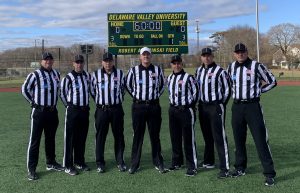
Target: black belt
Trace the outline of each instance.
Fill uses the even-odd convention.
[[[151,100],[141,100],[135,99],[134,98],[133,103],[138,104],[149,104],[147,105],[152,104],[150,105],[155,104],[159,104],[159,99]]]
[[[258,102],[260,101],[260,98],[254,98],[252,99],[234,99],[233,103],[234,102],[236,104],[246,104]]]
[[[32,107],[39,110],[44,111],[52,111],[56,110],[56,106],[45,106],[34,104],[33,103]]]
[[[90,109],[89,106],[83,106],[71,104],[68,104],[68,107],[79,110],[89,110]]]
[[[105,109],[103,110],[108,109],[109,109],[117,107],[120,107],[121,105],[121,104],[107,105],[103,105],[97,104],[96,107],[100,109]]]
[[[221,101],[215,101],[207,102],[199,101],[199,105],[216,105],[224,103]]]
[[[184,110],[189,108],[193,108],[195,106],[191,105],[179,105],[175,106],[174,104],[170,104],[170,107],[175,108],[180,110]]]

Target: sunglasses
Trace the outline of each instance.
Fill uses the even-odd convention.
[[[53,60],[53,58],[49,57],[48,57],[43,60]]]
[[[80,61],[75,61],[75,63],[80,64],[84,63],[83,62],[83,61],[78,60]]]

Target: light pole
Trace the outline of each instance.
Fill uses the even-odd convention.
[[[197,40],[197,54],[199,51],[199,35],[200,31],[199,26],[199,20],[197,19],[196,21],[197,25],[196,26]]]
[[[259,45],[259,19],[258,15],[259,17],[258,12],[258,0],[256,0],[256,29],[257,35],[256,33],[257,37],[256,36],[257,40],[257,60],[259,63],[260,59],[260,57],[259,48],[260,50]]]
[[[35,54],[34,55],[35,59],[34,57],[35,60],[33,61],[37,62],[37,51],[36,47],[37,45],[37,41],[39,41],[39,39],[35,39],[34,41],[35,41],[34,47],[35,45],[34,50]]]

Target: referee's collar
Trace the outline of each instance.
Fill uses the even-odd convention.
[[[74,71],[76,70],[72,70],[72,72],[71,73],[76,76],[81,75],[85,74],[84,73],[84,71],[80,72],[81,73]]]
[[[207,66],[207,68],[211,68],[217,65],[215,64],[217,63],[213,62]],[[206,68],[204,63],[202,64],[203,68]]]
[[[154,69],[154,65],[152,63],[147,67],[146,67],[141,64],[139,66],[140,71],[141,70],[145,70]]]
[[[180,75],[185,73],[184,69],[180,70],[182,71],[175,73],[173,70],[173,74],[176,75]]]

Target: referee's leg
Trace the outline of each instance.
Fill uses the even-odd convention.
[[[72,111],[74,110],[69,107],[67,107],[65,117],[65,122],[64,141],[64,151],[63,166],[67,168],[69,168],[73,166],[73,146],[74,132],[76,125],[76,112],[74,112]]]
[[[214,107],[210,113],[212,130],[214,141],[218,154],[220,165],[220,170],[224,171],[228,171],[229,169],[229,162],[228,143],[225,128],[225,114],[226,110],[224,105],[222,104],[215,104]]]
[[[160,105],[156,104],[154,105],[149,105],[149,111],[147,123],[148,127],[151,144],[152,150],[152,157],[153,163],[155,166],[164,165],[163,162],[163,158],[161,152],[160,132],[161,126],[161,120],[162,122],[161,113],[161,109]]]
[[[96,137],[96,161],[97,167],[100,167],[104,169],[103,167],[105,166],[104,154],[105,146],[106,139],[109,127],[109,112],[100,108],[97,108],[95,114],[95,119]]]
[[[258,103],[253,103],[250,105],[249,103],[248,110],[246,116],[247,121],[255,143],[258,154],[264,170],[263,173],[266,177],[275,177],[276,173],[274,169],[274,165],[270,149],[268,142],[268,135],[267,130],[265,126],[265,121],[264,121],[262,112],[260,104],[257,102]]]
[[[55,157],[56,157],[55,152],[55,138],[57,129],[59,122],[57,109],[55,108],[56,109],[44,112],[45,120],[44,125],[45,143],[46,156],[47,164],[53,164],[56,162]]]
[[[183,165],[183,160],[182,141],[182,130],[180,122],[181,121],[177,118],[181,116],[180,114],[179,116],[177,115],[181,113],[174,107],[170,107],[169,110],[169,125],[170,135],[172,147],[172,166],[179,166]]]
[[[124,134],[124,112],[122,107],[121,105],[116,107],[112,110],[112,120],[111,124],[113,136],[114,136],[114,145],[115,155],[115,159],[118,165],[120,165],[124,164],[124,155],[123,157],[125,147]]]
[[[214,142],[211,125],[210,123],[211,121],[211,117],[210,117],[208,112],[210,107],[210,105],[205,105],[201,104],[198,106],[199,114],[199,120],[202,133],[205,144],[204,153],[204,157],[203,164],[207,164],[214,165],[215,161],[214,148]]]
[[[78,124],[75,131],[75,135],[74,154],[74,164],[81,166],[85,164],[85,153],[86,141],[88,132],[89,124],[89,109],[87,108],[88,109],[83,109],[79,110]]]
[[[144,136],[146,124],[147,108],[146,110],[145,105],[141,104],[137,104],[133,103],[132,106],[132,114],[133,134],[133,139],[131,157],[131,169],[134,170],[138,169],[139,167],[142,149],[142,147]]]
[[[29,142],[28,146],[27,157],[27,165],[28,171],[35,171],[38,163],[39,155],[39,149],[41,137],[43,130],[42,121],[43,123],[42,116],[42,112],[38,109],[33,108],[31,114],[31,126]]]
[[[187,168],[190,169],[194,170],[197,169],[197,153],[196,148],[195,131],[194,127],[195,121],[195,113],[193,109],[191,108],[189,108],[182,111],[182,115],[180,120],[182,125],[182,129],[184,142],[184,146],[186,161]]]
[[[247,124],[244,117],[244,105],[248,105],[246,104],[237,104],[233,103],[232,108],[232,122],[231,120],[232,126],[234,139],[235,145],[235,162],[234,167],[238,170],[245,170],[247,167],[247,157],[246,146],[247,128]]]

